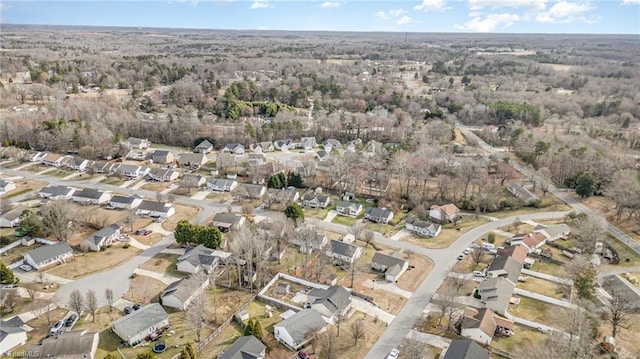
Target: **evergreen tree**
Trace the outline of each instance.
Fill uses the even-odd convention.
[[[12,271],[2,262],[0,262],[0,284],[12,284],[17,283],[17,279]]]
[[[254,321],[253,330],[253,335],[260,340],[262,340],[264,333],[260,323],[258,320],[256,320]]]
[[[183,349],[181,353],[181,359],[197,359],[197,355],[191,343],[188,343]]]
[[[254,335],[254,321],[251,319],[249,319],[244,329],[243,335],[246,336],[250,335]]]
[[[178,222],[174,231],[174,235],[177,243],[183,244],[191,243],[196,241],[197,228],[192,224],[186,220],[182,220]]]
[[[208,248],[215,249],[219,247],[221,241],[222,235],[217,227],[211,226],[198,226],[198,233],[197,240],[198,244],[201,244]]]
[[[293,187],[300,188],[304,187],[303,181],[301,176],[297,173],[289,172],[287,178],[288,185]]]
[[[304,213],[302,209],[299,204],[295,203],[291,203],[285,210],[284,213],[286,217],[291,219],[293,220],[295,225],[297,225],[298,221],[298,220],[303,221],[304,221]]]

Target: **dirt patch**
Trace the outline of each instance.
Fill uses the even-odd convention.
[[[125,262],[142,251],[133,247],[125,248],[121,242],[108,248],[107,250],[98,252],[89,252],[85,254],[76,253],[73,259],[64,264],[48,270],[47,273],[69,279],[76,279],[80,277],[114,267]]]
[[[140,268],[141,269],[153,271],[159,273],[177,277],[185,277],[186,274],[177,271],[176,266],[177,261],[180,256],[178,255],[162,253],[159,253],[141,265]]]
[[[141,275],[137,275],[130,280],[129,290],[124,294],[123,298],[137,303],[142,303],[146,304],[152,302],[157,302],[159,293],[167,286],[164,283],[156,279]]]
[[[192,218],[199,214],[203,210],[199,207],[194,207],[182,205],[174,205],[176,212],[173,216],[170,217],[162,223],[162,228],[168,231],[173,231],[180,220],[187,220]]]

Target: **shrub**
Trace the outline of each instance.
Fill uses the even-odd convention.
[[[493,244],[495,241],[495,233],[493,232],[489,232],[487,236],[487,241],[491,244]]]

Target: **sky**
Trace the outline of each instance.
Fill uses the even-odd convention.
[[[640,0],[416,0],[412,1],[330,0],[168,0],[119,0],[105,1],[83,0],[67,1],[57,0],[39,1],[17,0],[0,0],[0,23],[13,24],[78,25],[178,28],[257,30],[434,32],[550,33],[636,34],[640,35]]]

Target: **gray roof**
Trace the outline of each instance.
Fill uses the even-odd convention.
[[[216,178],[210,178],[208,181],[211,185],[219,187],[230,187],[235,181],[230,179]]]
[[[165,178],[163,177],[168,176],[174,171],[173,169],[159,168],[155,168],[150,171],[150,175],[152,175],[156,177],[160,177]]]
[[[386,267],[386,271],[394,275],[399,273],[402,268],[408,262],[401,258],[379,252],[376,252],[372,259],[372,263],[376,263],[377,265]]]
[[[74,331],[68,332],[44,339],[40,344],[30,346],[26,351],[30,356],[43,358],[48,357],[54,358],[73,357],[83,357],[88,358],[92,357],[92,352],[94,345],[94,341],[99,341],[99,332],[88,332],[84,330],[82,331]]]
[[[148,142],[148,140],[134,137],[129,137],[127,140],[127,142],[134,145],[138,145],[144,142]]]
[[[480,293],[481,297],[485,298],[486,301],[497,302],[500,307],[507,308],[511,297],[515,288],[514,284],[505,278],[501,277],[494,277],[492,278],[488,278],[479,284],[477,288]]]
[[[370,216],[374,218],[387,218],[390,216],[394,213],[386,209],[382,209],[375,207],[368,207],[365,213]]]
[[[125,339],[129,337],[134,336],[142,332],[148,332],[149,328],[153,327],[163,320],[168,319],[168,315],[159,303],[153,303],[143,307],[138,310],[119,319],[111,323],[112,327],[118,328],[119,333],[123,335]]]
[[[215,215],[213,219],[213,223],[226,224],[235,225],[239,223],[242,217],[236,214],[230,213],[219,213]]]
[[[185,252],[178,260],[181,261],[185,261],[185,260],[194,266],[202,265],[212,265],[216,260],[217,256],[211,254],[215,251],[202,245],[199,245]]]
[[[22,255],[24,256],[29,255],[35,263],[40,263],[73,251],[71,247],[65,242],[60,242],[50,245],[45,245],[35,249],[27,252]]]
[[[184,302],[188,300],[194,293],[197,288],[194,288],[191,281],[189,281],[189,278],[183,278],[179,280],[170,284],[165,288],[161,294],[161,298],[168,295],[173,295],[181,301]],[[208,278],[204,276],[204,280],[199,287],[201,287],[204,282],[208,280]]]
[[[3,188],[7,185],[14,182],[11,181],[9,181],[2,179],[0,179],[0,187],[4,187]]]
[[[252,184],[242,184],[240,187],[239,191],[246,195],[250,197],[259,197],[261,196],[261,192],[266,189],[266,187],[262,185]]]
[[[141,170],[142,169],[141,166],[126,164],[121,164],[117,167],[117,171],[120,173],[124,173],[125,172],[130,173],[134,173]]]
[[[22,206],[18,206],[18,207],[12,209],[0,215],[0,217],[4,218],[9,221],[12,221],[20,217],[26,208]]]
[[[213,143],[212,145],[211,142],[207,140],[205,140],[201,142],[201,143],[196,146],[196,149],[208,149],[213,147]]]
[[[96,189],[90,188],[84,188],[80,191],[76,191],[73,195],[75,197],[80,197],[84,198],[97,199],[101,197],[105,192]]]
[[[465,339],[463,340],[453,340],[449,346],[443,359],[490,359],[490,354],[474,341],[469,339]]]
[[[561,235],[564,233],[569,233],[570,231],[570,227],[564,223],[560,223],[560,224],[553,225],[543,229],[549,236],[554,237]]]
[[[87,240],[93,242],[93,244],[98,245],[103,239],[113,235],[121,228],[118,224],[112,224],[99,230],[94,233],[87,238]]]
[[[171,207],[171,206],[163,202],[154,201],[148,200],[143,200],[139,206],[138,208],[139,210],[148,211],[161,212],[166,213]]]
[[[320,304],[326,307],[331,313],[335,313],[339,311],[342,311],[350,305],[351,301],[351,293],[341,286],[333,286],[326,289],[315,289],[308,293],[308,298],[315,298],[312,304]]]
[[[237,339],[232,346],[226,349],[222,355],[218,355],[218,359],[253,359],[263,357],[262,353],[266,350],[266,346],[262,342],[252,335],[244,336]]]
[[[22,332],[26,332],[23,327],[24,323],[19,316],[17,316],[5,321],[0,321],[0,342],[2,342],[6,336],[10,334]]]
[[[507,272],[506,278],[510,280],[512,283],[516,283],[522,269],[522,265],[510,256],[506,255],[496,256],[491,263],[487,270],[487,272],[503,270]]]
[[[181,153],[180,156],[179,162],[184,164],[185,163],[198,164],[202,163],[205,158],[205,155],[201,153]]]
[[[110,200],[110,202],[116,203],[129,204],[133,203],[134,200],[142,198],[136,195],[129,196],[115,195]]]
[[[155,150],[154,152],[153,150],[152,156],[162,156],[160,157],[166,156],[171,152],[167,150]]]
[[[345,242],[335,240],[331,240],[331,252],[349,257],[353,257],[356,251],[359,247],[355,245]]]
[[[74,189],[70,187],[64,186],[60,186],[57,185],[53,186],[49,186],[45,187],[40,190],[40,193],[44,193],[49,194],[53,196],[66,195],[71,192],[72,194],[74,191]]]
[[[285,328],[297,345],[305,341],[305,337],[308,332],[313,329],[319,329],[324,328],[327,324],[320,314],[320,313],[313,309],[303,309],[292,316],[274,325],[277,327],[281,327]]]

